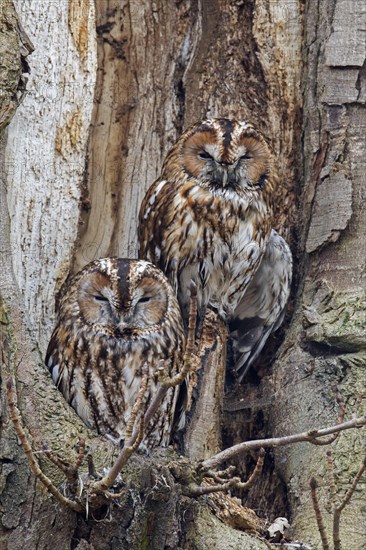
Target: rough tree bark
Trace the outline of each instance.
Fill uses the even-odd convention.
[[[2,389],[10,370],[16,373],[21,410],[36,449],[43,438],[53,450],[72,457],[77,439],[85,437],[99,468],[112,462],[115,449],[86,430],[55,389],[41,364],[54,319],[55,297],[68,275],[96,257],[107,255],[136,256],[136,217],[143,194],[159,172],[164,155],[182,130],[205,115],[233,116],[250,120],[266,136],[274,152],[281,185],[276,202],[276,225],[290,240],[295,256],[294,314],[275,365],[262,379],[236,389],[231,402],[254,395],[252,435],[278,435],[334,423],[337,414],[333,384],[337,381],[346,400],[348,415],[361,409],[365,402],[364,286],[365,216],[363,212],[366,132],[365,11],[362,0],[335,0],[302,2],[269,0],[168,0],[88,0],[57,2],[50,0],[19,0],[0,3],[1,57],[0,124],[5,126],[14,116],[1,141],[1,292]],[[175,489],[163,496],[154,492],[162,477],[173,485],[165,452],[148,461],[137,456],[128,464],[126,476],[135,480],[119,508],[115,507],[105,522],[100,516],[88,520],[62,507],[36,486],[9,420],[5,398],[2,391],[1,425],[0,546],[9,549],[130,548],[239,549],[262,548],[262,543],[219,522],[201,502],[183,497]],[[290,515],[294,536],[320,548],[307,484],[312,474],[323,480],[325,471],[324,450],[304,445],[277,450],[260,483],[247,500],[265,516]],[[364,430],[342,435],[335,448],[338,481],[341,492],[361,460],[365,447]],[[349,550],[363,547],[365,516],[360,489],[344,513],[341,532]],[[224,441],[237,442],[237,438],[250,433],[241,407],[236,413],[226,411]],[[42,465],[57,484],[58,473],[41,459]],[[29,77],[26,94],[21,99],[29,63]],[[198,445],[192,454],[207,451]],[[238,463],[245,472],[245,460]]]
[[[325,2],[308,1],[305,18],[303,90],[304,100],[304,189],[299,213],[301,226],[302,276],[295,315],[281,354],[273,370],[266,392],[274,394],[272,430],[277,434],[329,423],[336,415],[335,384],[345,397],[347,416],[365,411],[365,377],[366,357],[365,334],[365,282],[366,226],[365,204],[366,98],[366,10],[363,2],[329,0]],[[286,483],[295,532],[303,540],[318,541],[307,482],[313,474],[325,484],[325,449],[299,445],[276,453],[276,464]],[[337,483],[340,495],[344,494],[365,455],[365,430],[342,434],[333,447]],[[365,481],[359,488],[342,516],[341,537],[345,549],[356,550],[363,547],[366,519],[364,503]],[[331,533],[331,513],[325,512],[327,527]],[[328,493],[325,487],[322,493],[322,506],[327,503]]]

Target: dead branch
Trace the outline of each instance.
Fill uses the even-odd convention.
[[[330,501],[332,508],[333,511],[336,505],[336,490],[334,474],[334,462],[332,452],[331,450],[328,450],[326,454],[326,461],[328,477],[328,482],[330,494]]]
[[[15,385],[11,377],[7,382],[7,396],[9,407],[10,415],[16,432],[29,463],[32,471],[35,476],[59,502],[69,507],[77,512],[81,512],[83,509],[82,505],[63,496],[53,484],[51,480],[42,472],[34,455],[23,426],[21,416],[15,400],[15,395],[13,389]]]
[[[332,453],[330,450],[326,454],[326,459],[328,475],[328,482],[330,493],[330,500],[333,510],[333,544],[334,550],[341,550],[340,529],[340,521],[341,513],[350,500],[356,488],[359,481],[366,469],[366,456],[364,459],[353,481],[351,486],[339,504],[336,503],[336,488],[334,476],[334,463]],[[323,550],[329,550],[329,545],[327,539],[323,520],[317,496],[317,492],[316,490],[318,486],[315,478],[312,478],[310,482],[312,502],[317,522],[319,532],[322,540]]]
[[[197,367],[197,359],[195,351],[195,338],[197,311],[197,292],[196,285],[191,281],[188,332],[185,352],[183,359],[183,366],[179,373],[171,378],[165,375],[163,366],[158,369],[158,378],[161,385],[152,400],[145,414],[145,425],[147,425],[158,409],[169,388],[181,384],[189,373],[190,372]]]
[[[244,490],[248,489],[253,486],[256,480],[257,480],[261,473],[263,468],[265,455],[265,451],[264,448],[260,448],[258,458],[254,469],[251,475],[247,481],[245,482],[241,482],[236,485],[236,488]]]
[[[323,550],[330,550],[329,544],[327,538],[325,528],[321,511],[319,505],[317,494],[317,489],[318,485],[316,480],[313,476],[310,481],[311,495],[313,507],[315,514],[319,532],[322,542]]]
[[[77,473],[84,460],[85,456],[85,440],[80,438],[79,443],[78,450],[78,454],[75,462],[71,467],[72,471],[76,473]]]
[[[42,447],[42,451],[41,451],[59,470],[63,472],[66,478],[71,466],[69,462],[58,455],[53,453],[49,448],[48,450],[46,445],[43,441],[41,445]],[[35,452],[36,455],[39,452]]]
[[[365,457],[362,464],[359,469],[354,479],[350,488],[338,506],[336,506],[334,510],[333,521],[333,538],[334,550],[340,550],[341,548],[340,534],[339,530],[341,513],[345,507],[349,502],[354,492],[359,481],[366,469],[366,457]]]
[[[168,388],[176,386],[182,383],[187,375],[192,370],[192,366],[196,366],[195,343],[196,324],[197,314],[197,289],[195,283],[191,280],[190,293],[189,318],[188,325],[188,330],[185,353],[183,359],[183,368],[174,376],[170,378],[164,374],[164,368],[159,368],[159,380],[162,386]]]
[[[144,433],[145,419],[144,402],[143,398],[146,392],[148,377],[147,371],[146,370],[142,378],[140,389],[137,396],[136,401],[132,410],[130,418],[126,428],[126,436],[128,433],[128,437],[120,454],[111,468],[105,476],[99,481],[94,482],[91,487],[92,492],[97,494],[102,493],[109,489],[113,484],[124,465],[126,464],[130,457],[136,450],[142,441]]]
[[[147,390],[148,376],[148,367],[146,363],[142,366],[142,376],[141,381],[140,388],[136,397],[136,400],[133,406],[130,417],[127,423],[125,431],[125,439],[129,440],[132,436],[134,428],[136,424],[136,420],[138,415],[142,415],[143,404],[145,395]]]
[[[213,479],[217,482],[223,482],[228,479],[229,476],[236,470],[236,466],[232,465],[227,468],[218,472],[214,471],[215,470],[210,470],[206,472],[207,476],[208,476]]]
[[[230,467],[220,472],[207,472],[208,475],[203,479],[204,485],[198,485],[194,483],[190,483],[184,493],[188,496],[194,497],[221,491],[226,493],[232,489],[249,489],[256,481],[262,471],[264,462],[265,452],[261,447],[255,467],[250,477],[246,482],[242,482],[239,477],[235,477],[228,479],[226,476],[231,474],[234,468]],[[213,485],[212,480],[217,483]]]
[[[345,413],[345,402],[337,386],[336,391],[336,399],[339,407],[338,416],[336,423],[336,424],[340,424],[344,421]],[[335,441],[338,437],[340,433],[341,432],[337,432],[332,435],[332,436],[325,440],[314,440],[312,444],[320,446],[323,445],[329,445]]]
[[[301,442],[308,442],[312,444],[320,438],[335,433],[354,428],[362,428],[366,423],[366,417],[364,416],[326,428],[309,430],[309,431],[282,437],[262,439],[244,442],[240,443],[222,451],[200,463],[200,468],[204,470],[216,467],[221,463],[241,454],[262,447],[268,447],[273,448]]]
[[[186,496],[195,497],[204,495],[216,492],[227,492],[240,484],[240,478],[235,477],[223,483],[215,484],[199,485],[193,483],[189,484],[187,488],[183,492]],[[208,483],[207,478],[204,478],[203,482]]]

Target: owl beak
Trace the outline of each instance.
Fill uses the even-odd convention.
[[[225,166],[222,172],[222,183],[223,187],[226,187],[228,180],[228,172],[226,167]]]
[[[130,327],[131,321],[131,317],[125,316],[127,317],[120,318],[118,323],[118,327],[120,331],[122,331],[129,327]]]

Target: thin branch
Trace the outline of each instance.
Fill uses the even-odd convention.
[[[46,444],[42,443],[43,451],[42,451],[45,455],[59,470],[63,472],[66,477],[71,467],[71,466],[69,462],[55,454],[50,450],[46,448]]]
[[[125,430],[125,439],[129,440],[132,436],[133,432],[136,422],[137,417],[142,410],[143,406],[143,400],[147,390],[148,376],[148,367],[146,363],[142,366],[142,377],[139,391],[138,391],[135,402],[132,408],[131,414]]]
[[[187,486],[186,490],[183,491],[186,496],[194,497],[212,493],[217,492],[226,492],[231,489],[237,486],[238,483],[240,483],[240,478],[234,477],[225,483],[221,483],[214,485],[199,485],[192,483]]]
[[[311,495],[313,507],[315,514],[319,532],[321,538],[323,550],[330,550],[329,544],[327,538],[324,524],[323,519],[319,505],[317,494],[317,489],[318,485],[316,480],[313,476],[310,481]]]
[[[340,527],[340,517],[342,511],[349,502],[354,492],[359,481],[366,469],[366,456],[363,462],[356,475],[350,488],[338,506],[334,509],[333,524],[333,538],[334,550],[340,550],[341,546],[339,527]]]
[[[343,397],[340,392],[339,388],[337,386],[336,393],[336,398],[339,408],[338,417],[336,423],[336,424],[340,424],[344,421],[345,413],[345,403]],[[329,445],[335,441],[338,437],[340,433],[341,432],[336,432],[335,434],[328,438],[329,439],[318,441],[320,440],[316,440],[312,443],[315,445],[321,446]]]
[[[176,386],[182,383],[190,371],[196,366],[195,345],[196,322],[197,316],[197,288],[194,282],[191,280],[190,291],[189,320],[186,347],[183,359],[183,368],[174,376],[170,378],[164,375],[164,370],[159,368],[160,374],[159,379],[163,387],[167,388]]]
[[[134,431],[134,433],[131,438],[125,442],[125,445],[122,450],[120,454],[111,468],[105,476],[99,481],[94,482],[91,487],[91,491],[97,493],[101,493],[105,491],[111,487],[123,467],[127,462],[140,443],[142,439],[142,436],[140,440],[141,432],[139,428]]]
[[[76,473],[77,473],[84,460],[85,456],[85,440],[80,438],[79,442],[78,453],[75,463],[71,466],[72,471]]]
[[[255,468],[254,469],[251,475],[247,481],[236,484],[236,488],[244,490],[249,489],[255,482],[260,475],[262,471],[264,463],[265,453],[265,452],[264,448],[260,448],[258,457]]]
[[[198,360],[195,353],[195,338],[197,311],[197,292],[196,285],[191,281],[190,292],[190,300],[189,315],[188,332],[185,352],[183,359],[183,366],[179,373],[171,378],[165,375],[163,366],[158,369],[158,377],[161,384],[153,398],[145,414],[145,425],[147,425],[158,409],[166,394],[169,388],[176,386],[182,383],[188,374],[196,368]]]
[[[226,492],[233,488],[238,489],[249,489],[254,483],[262,471],[264,462],[265,452],[263,448],[260,448],[259,454],[256,465],[250,477],[246,482],[242,482],[239,477],[234,477],[230,479],[225,479],[222,475],[224,472],[228,474],[232,473],[232,466],[221,472],[210,472],[210,475],[217,484],[208,485],[198,485],[193,483],[189,484],[185,494],[192,497],[199,496],[215,492]],[[205,483],[208,483],[207,479],[203,479]]]
[[[146,426],[147,426],[159,408],[169,388],[167,387],[160,386],[157,391],[153,397],[147,410],[145,414],[144,421]]]
[[[233,446],[203,461],[199,466],[204,470],[210,469],[215,467],[221,463],[230,459],[233,457],[254,449],[270,447],[270,448],[283,446],[300,442],[308,442],[312,444],[320,438],[331,434],[350,429],[363,427],[366,423],[366,417],[364,416],[330,427],[321,429],[308,430],[309,431],[282,437],[263,439],[243,442]]]
[[[15,385],[10,377],[7,382],[7,396],[11,418],[16,432],[26,456],[27,456],[30,467],[35,476],[59,502],[67,506],[77,512],[81,512],[83,509],[82,505],[63,496],[53,484],[49,478],[43,474],[34,455],[30,444],[24,429],[20,413],[15,401],[15,398],[13,389]]]
[[[332,452],[331,450],[328,450],[326,454],[326,462],[328,477],[328,482],[330,494],[330,502],[332,506],[333,511],[336,505],[336,490],[334,474],[334,462]]]
[[[97,478],[98,476],[98,474],[95,467],[92,455],[88,453],[87,458],[88,472],[88,476],[92,478]]]
[[[361,477],[365,471],[366,469],[366,458],[365,458],[355,477],[353,482],[350,488],[343,499],[340,504],[337,508],[340,511],[342,511],[346,505],[347,505],[351,498]]]
[[[120,454],[111,468],[105,476],[99,481],[92,484],[91,491],[97,493],[102,493],[109,489],[113,484],[121,470],[138,447],[142,440],[143,439],[145,422],[144,421],[144,416],[142,413],[139,419],[136,423],[136,414],[134,418],[135,424],[131,437],[125,441],[125,444]]]
[[[225,482],[230,475],[236,470],[236,466],[232,465],[230,466],[224,470],[220,470],[219,472],[213,471],[215,470],[210,470],[206,472],[206,475],[213,479],[217,482]]]

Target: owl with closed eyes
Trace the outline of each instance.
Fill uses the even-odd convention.
[[[181,314],[175,294],[163,273],[149,262],[129,259],[105,258],[91,262],[72,278],[62,296],[58,307],[56,324],[46,353],[46,364],[57,387],[88,427],[108,436],[117,444],[123,442],[127,423],[140,388],[144,364],[148,366],[148,384],[145,398],[147,407],[158,388],[157,369],[163,367],[166,375],[173,376],[182,368],[185,339]],[[170,387],[162,403],[146,428],[144,443],[146,447],[165,446],[169,444],[178,389]]]
[[[149,260],[164,271],[176,292],[186,322],[188,309],[190,280],[194,281],[197,286],[198,316],[202,319],[207,306],[218,312],[225,321],[231,318],[259,265],[270,235],[273,219],[272,198],[276,180],[272,173],[272,157],[264,138],[248,123],[231,119],[217,118],[201,121],[185,131],[168,154],[164,162],[161,175],[149,189],[142,203],[139,216],[139,257]]]

